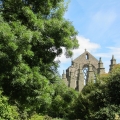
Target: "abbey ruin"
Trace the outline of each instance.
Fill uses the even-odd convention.
[[[101,58],[98,60],[85,49],[85,52],[72,61],[71,66],[66,69],[66,75],[64,71],[63,70],[62,78],[67,86],[79,91],[81,91],[83,89],[84,85],[88,84],[87,83],[92,81],[95,82],[96,75],[99,74],[103,74],[105,73],[105,69],[103,65],[103,63],[101,59]],[[113,55],[111,60],[109,72],[111,71],[113,67],[116,63],[116,58],[115,60]]]

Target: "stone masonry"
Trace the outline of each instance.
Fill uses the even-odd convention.
[[[72,61],[71,66],[66,69],[66,75],[64,71],[63,70],[62,78],[67,86],[79,91],[81,91],[83,89],[84,85],[85,85],[89,82],[95,82],[96,75],[99,74],[103,74],[105,73],[105,69],[103,65],[103,63],[101,59],[101,58],[98,60],[85,49],[85,52]],[[111,71],[113,67],[116,63],[116,58],[115,60],[113,55],[112,57],[110,67],[109,73]]]

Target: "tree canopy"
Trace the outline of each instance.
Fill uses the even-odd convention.
[[[96,83],[90,83],[85,86],[82,91],[79,95],[78,99],[77,97],[75,104],[76,103],[74,108],[76,115],[75,117],[83,120],[118,120],[120,119],[120,99],[119,95],[120,91],[120,76],[119,78],[120,72],[120,65],[115,65],[110,73],[101,75],[98,77]]]
[[[59,82],[61,81],[57,74],[58,62],[53,60],[58,56],[62,54],[62,46],[67,50],[65,54],[67,58],[72,56],[72,50],[79,46],[78,42],[76,38],[77,33],[71,22],[64,18],[64,14],[67,8],[67,3],[64,2],[64,0],[0,0],[0,86],[3,91],[2,94],[8,96],[9,100],[8,100],[10,104],[16,104],[19,109],[24,112],[25,111],[30,115],[32,111],[46,113],[47,109],[51,106],[55,93],[55,89],[53,83]],[[57,99],[57,97],[53,100]]]
[[[55,57],[61,55],[62,53],[62,47],[66,47],[66,56],[71,56],[72,54],[71,49],[79,47],[78,46],[78,42],[75,37],[77,33],[74,28],[68,20],[65,20],[63,16],[66,9],[66,6],[64,6],[64,1],[62,0],[44,0],[46,1],[40,0],[1,0],[2,4],[1,8],[0,21],[0,53],[1,51],[0,60],[0,67],[3,68],[0,72],[1,79],[3,88],[6,89],[6,94],[10,94],[12,95],[11,91],[17,91],[15,90],[10,90],[12,89],[16,89],[16,86],[18,90],[18,88],[24,85],[29,81],[36,81],[34,80],[33,80],[37,74],[37,73],[45,77],[50,81],[52,81],[55,76],[56,69],[58,64],[54,61]],[[34,73],[36,73],[36,74],[35,76]]]

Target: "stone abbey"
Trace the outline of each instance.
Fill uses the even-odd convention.
[[[103,74],[105,73],[105,69],[103,65],[103,63],[101,59],[101,58],[98,60],[85,49],[85,52],[72,61],[71,66],[66,69],[66,75],[64,71],[63,70],[62,78],[65,83],[67,86],[79,91],[81,91],[83,89],[84,85],[88,84],[87,83],[92,81],[95,82],[96,75],[99,74]],[[113,55],[111,60],[109,72],[111,71],[113,67],[116,63],[116,58],[115,60]]]

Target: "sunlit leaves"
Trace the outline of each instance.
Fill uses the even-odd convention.
[[[62,47],[66,48],[66,56],[71,58],[72,54],[72,49],[77,48],[79,45],[77,40],[75,37],[77,33],[72,25],[72,23],[64,19],[64,14],[66,10],[66,5],[64,0],[17,0],[19,1],[13,0],[2,0],[2,4],[3,8],[0,14],[0,74],[0,84],[4,94],[8,96],[11,103],[16,104],[16,102],[19,109],[20,107],[21,115],[27,113],[31,114],[35,111],[38,113],[43,113],[45,114],[52,109],[54,114],[58,115],[59,112],[63,118],[63,116],[68,116],[68,114],[73,112],[70,106],[73,106],[75,98],[77,97],[76,93],[61,84],[59,85],[61,82],[57,72],[58,64],[53,60],[58,56],[62,54]],[[57,106],[58,112],[54,110],[55,103]]]
[[[2,120],[6,120],[7,119],[12,120],[16,119],[19,120],[19,113],[17,112],[18,110],[16,106],[13,106],[8,103],[8,98],[5,96],[3,96],[1,90],[0,92],[0,119]]]

